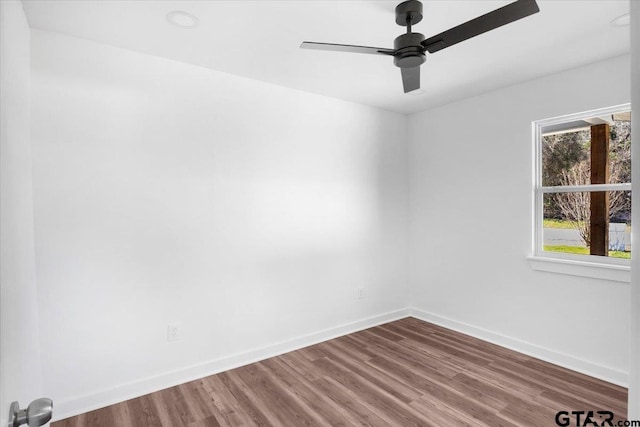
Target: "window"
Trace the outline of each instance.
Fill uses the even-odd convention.
[[[629,104],[534,122],[533,126],[535,146],[535,194],[534,257],[561,260],[567,265],[574,261],[605,266],[629,266],[631,254],[631,135],[630,107]]]

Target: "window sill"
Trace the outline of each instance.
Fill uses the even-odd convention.
[[[550,272],[569,275],[593,278],[625,283],[630,283],[630,266],[624,265],[616,265],[574,260],[535,256],[526,257],[533,270]]]

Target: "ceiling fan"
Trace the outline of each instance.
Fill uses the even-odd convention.
[[[396,24],[406,26],[407,32],[394,39],[394,49],[363,46],[312,42],[305,41],[301,44],[301,48],[321,50],[338,51],[393,56],[395,65],[401,69],[404,92],[407,93],[420,88],[420,65],[426,61],[425,52],[434,53],[451,46],[486,32],[539,12],[538,6],[535,0],[519,0],[426,39],[423,34],[412,32],[412,25],[419,23],[422,19],[423,6],[419,0],[409,0],[401,3],[395,8]]]

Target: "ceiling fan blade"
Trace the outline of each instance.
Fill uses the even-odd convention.
[[[420,88],[420,66],[409,68],[401,68],[402,78],[403,83],[404,93],[407,93]]]
[[[338,51],[357,53],[373,54],[394,55],[394,50],[385,48],[350,45],[326,43],[310,42],[304,41],[299,48],[319,50]]]
[[[422,43],[426,51],[433,53],[486,32],[539,12],[539,8],[535,0],[519,0],[457,26],[425,40]]]

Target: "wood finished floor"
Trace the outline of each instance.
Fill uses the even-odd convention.
[[[574,372],[471,337],[412,318],[406,318],[332,340],[253,364],[184,384],[54,423],[52,427],[89,427],[112,426],[139,427],[181,426],[192,427],[225,426],[303,426],[307,425],[428,426],[446,427],[453,426],[556,426],[555,415],[558,411],[607,410],[616,414],[613,424],[626,418],[627,389]],[[593,419],[600,424],[603,420],[596,415]],[[575,416],[569,425],[576,426]]]

